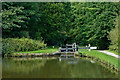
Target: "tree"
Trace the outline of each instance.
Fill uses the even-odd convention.
[[[2,18],[2,22],[3,36],[4,34],[3,38],[6,37],[14,37],[15,35],[15,33],[13,31],[18,29],[22,27],[24,27],[20,25],[22,24],[26,21],[24,20],[28,18],[27,17],[23,15],[23,11],[24,7],[20,6],[22,7],[17,7],[12,4],[14,3],[9,2],[11,3],[3,3],[4,7],[3,5]]]
[[[98,46],[99,49],[107,49],[110,43],[110,40],[108,40],[108,34],[111,30],[111,29],[115,28],[116,24],[114,24],[115,20],[118,15],[118,3],[112,2],[78,2],[80,3],[72,2],[47,2],[49,3],[41,2],[37,2],[25,3],[27,2],[22,3],[4,2],[3,5],[3,17],[2,15],[3,21],[3,36],[6,37],[28,37],[34,39],[40,40],[44,40],[48,45],[57,45],[69,43],[73,43],[75,42],[83,46],[88,44],[89,43],[94,46]]]
[[[64,44],[65,41],[67,37],[67,32],[69,31],[71,23],[70,25],[70,16],[71,18],[70,14],[71,10],[70,11],[71,7],[70,9],[70,3],[58,3],[52,2],[50,3],[39,3],[41,13],[40,21],[39,22],[40,24],[38,30],[39,28],[39,32],[41,32],[41,34],[46,43],[48,43],[48,45],[55,45]]]
[[[118,51],[118,19],[116,22],[116,27],[109,32],[109,36],[108,37],[111,41],[111,45],[109,47],[110,50],[113,50]]]
[[[72,11],[74,15],[73,16],[73,21],[72,26],[75,26],[71,29],[70,33],[71,37],[76,39],[74,41],[82,45],[87,45],[85,44],[92,43],[90,44],[98,46],[99,49],[107,49],[108,45],[109,47],[109,42],[110,42],[107,37],[109,31],[115,27],[114,20],[115,22],[115,19],[118,15],[118,4],[116,3],[110,3],[112,2],[107,3],[103,2],[99,3],[95,2],[87,2],[83,3],[73,3],[72,6],[72,10],[74,11]]]

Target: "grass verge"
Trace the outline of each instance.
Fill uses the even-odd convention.
[[[100,52],[96,50],[93,50],[89,51],[84,49],[80,49],[82,50],[79,50],[79,52],[85,55],[92,56],[96,58],[98,58],[102,60],[102,61],[109,62],[111,64],[116,66],[117,69],[118,67],[118,58],[113,57],[104,53]]]
[[[29,51],[21,52],[16,52],[19,53],[53,53],[57,51],[58,51],[58,47],[53,48],[50,46],[46,48],[47,49],[33,51]]]

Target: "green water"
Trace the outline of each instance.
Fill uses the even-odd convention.
[[[53,58],[4,58],[2,61],[2,77],[5,78],[116,78],[117,76],[117,75],[112,73],[108,70],[103,67],[97,63],[96,62],[90,63],[93,62],[85,59],[77,58],[71,60],[70,58],[70,60],[66,59],[62,59],[51,57]]]

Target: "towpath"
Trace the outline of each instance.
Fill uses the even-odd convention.
[[[119,58],[120,58],[120,56],[117,55],[111,52],[106,51],[102,50],[99,50],[99,52],[101,52],[114,57]]]

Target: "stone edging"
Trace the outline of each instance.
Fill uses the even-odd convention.
[[[37,57],[50,56],[56,56],[61,54],[59,53],[19,53],[11,55],[10,54],[5,57]]]

